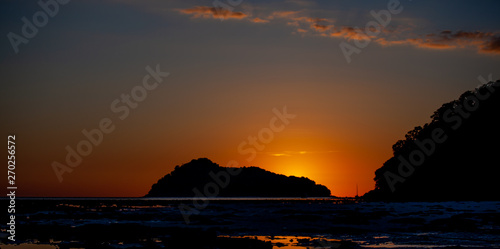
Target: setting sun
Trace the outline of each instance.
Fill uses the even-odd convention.
[[[374,188],[374,172],[393,156],[392,146],[416,125],[426,123],[436,108],[468,89],[476,88],[478,75],[489,75],[498,72],[497,22],[482,22],[484,16],[498,17],[488,3],[477,4],[481,18],[464,20],[447,13],[446,17],[434,14],[423,20],[421,15],[429,7],[427,3],[411,2],[389,5],[375,2],[362,6],[332,2],[283,1],[279,3],[247,2],[222,12],[205,3],[171,2],[110,1],[106,5],[97,7],[94,2],[74,2],[58,5],[57,14],[42,28],[42,17],[34,21],[46,7],[5,3],[4,42],[2,71],[6,78],[2,99],[6,108],[2,129],[22,136],[24,156],[17,160],[26,167],[18,168],[24,196],[144,196],[158,177],[193,159],[208,158],[222,165],[234,160],[241,166],[255,166],[281,174],[307,177],[327,187],[337,196],[354,196],[356,184],[361,195]],[[365,37],[354,28],[370,26]],[[386,23],[391,18],[379,33],[373,23]],[[95,16],[95,23],[87,23],[88,16]],[[450,20],[442,27],[442,17]]]
[[[303,177],[307,177],[311,178],[311,175],[309,171],[310,170],[310,166],[302,162],[298,162],[292,163],[284,162],[280,165],[284,165],[280,167],[280,172],[281,172],[286,175],[291,176]],[[295,159],[291,159],[292,162]]]
[[[1,249],[28,248],[196,248],[217,249],[240,248],[286,248],[309,249],[334,248],[498,248],[499,235],[498,154],[500,150],[500,25],[500,1],[440,1],[376,0],[372,1],[260,0],[112,0],[90,1],[50,0],[0,0],[0,57],[2,130],[4,134],[3,196],[0,200],[6,221],[0,226]]]

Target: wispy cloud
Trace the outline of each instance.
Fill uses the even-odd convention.
[[[191,15],[195,18],[205,18],[210,19],[208,18],[219,19],[243,19],[248,17],[248,15],[242,12],[235,12],[222,8],[211,7],[203,6],[196,6],[193,8],[183,9],[177,10],[181,13]]]
[[[270,153],[269,155],[277,157],[288,156],[292,156],[290,154],[282,153]]]
[[[454,32],[446,30],[439,33],[432,33],[415,37],[416,38],[408,38],[402,37],[398,39],[389,39],[381,37],[376,40],[377,43],[384,46],[403,45],[409,45],[420,48],[437,49],[452,49],[475,48],[479,53],[492,54],[500,54],[500,36],[498,33],[477,31],[473,32],[461,31]]]
[[[251,21],[255,23],[267,23],[270,21],[268,20],[267,20],[256,17],[257,18],[253,18]]]
[[[177,10],[181,13],[190,15],[194,18],[215,19],[219,18],[226,19],[246,20],[253,23],[263,24],[274,23],[282,23],[287,26],[293,27],[292,34],[298,34],[302,36],[309,35],[336,39],[355,40],[362,40],[369,39],[384,47],[393,46],[411,46],[417,48],[441,50],[462,49],[475,49],[478,53],[485,54],[500,55],[500,36],[498,32],[486,32],[476,31],[472,32],[464,31],[451,31],[447,30],[439,33],[420,34],[414,32],[415,26],[411,25],[382,28],[379,30],[372,26],[368,33],[378,33],[378,36],[368,36],[366,31],[358,28],[347,25],[338,25],[335,20],[331,18],[319,17],[313,15],[314,11],[304,9],[300,10],[277,10],[271,11],[261,8],[259,9],[261,13],[255,16],[249,13],[232,11],[226,9],[204,6],[195,6],[197,7]],[[299,5],[304,5],[303,1],[298,0],[293,2]]]
[[[334,24],[334,19],[314,17],[301,13],[304,11],[273,11],[268,17],[269,20],[278,20],[280,19],[285,20],[287,25],[290,26],[296,27],[296,32],[303,33],[310,31],[324,32],[334,27],[333,22]]]
[[[300,151],[292,151],[274,152],[268,152],[267,154],[271,156],[280,157],[287,157],[299,155],[314,154],[335,153],[334,152],[336,151],[309,151],[304,150]]]
[[[344,27],[346,26],[338,28],[332,28],[334,29],[330,30],[332,32],[322,34],[322,36],[324,36],[336,38],[343,38],[349,40],[362,40],[370,38],[370,39],[374,38],[373,36],[369,36],[360,30],[352,27]]]
[[[301,12],[299,11],[273,11],[269,17],[270,19],[279,18],[286,18],[295,16]]]

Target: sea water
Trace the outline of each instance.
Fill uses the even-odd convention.
[[[226,238],[241,239],[245,238],[265,241],[274,248],[341,248],[345,247],[388,248],[441,248],[455,246],[481,248],[500,248],[500,202],[400,202],[394,203],[372,202],[359,202],[353,199],[325,198],[221,198],[203,199],[181,198],[20,198],[18,211],[16,219],[18,223],[17,236],[19,245],[11,244],[3,238],[1,248],[90,248],[93,243],[102,243],[108,248],[168,248],[174,243],[202,243],[205,239],[209,244]],[[190,216],[188,224],[178,206],[183,204],[192,205],[194,201],[200,203],[197,213]],[[1,232],[5,234],[7,226],[2,226]]]

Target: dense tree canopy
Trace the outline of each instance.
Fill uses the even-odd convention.
[[[388,160],[375,173],[375,189],[367,193],[364,197],[371,200],[491,200],[500,198],[494,194],[499,188],[496,172],[500,163],[498,151],[500,151],[500,92],[500,81],[488,83],[472,91],[465,92],[458,99],[442,105],[431,117],[431,122],[424,125],[416,127],[405,135],[405,139],[397,141],[393,146],[393,157]]]
[[[175,170],[163,177],[151,187],[147,197],[328,197],[331,193],[329,189],[322,185],[318,185],[313,181],[304,177],[287,176],[273,173],[257,167],[230,168],[226,167],[222,167],[206,158],[201,158],[192,161],[181,166],[176,166]]]

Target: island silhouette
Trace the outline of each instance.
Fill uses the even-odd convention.
[[[500,137],[500,80],[477,87],[474,91],[466,91],[457,99],[444,104],[431,115],[431,121],[421,126],[417,126],[406,134],[404,139],[397,141],[392,147],[394,155],[375,171],[375,188],[362,196],[362,199],[370,201],[465,201],[500,200],[500,196],[490,194],[495,190],[500,189],[500,185],[497,179],[497,169],[499,165]],[[229,168],[220,166],[206,158],[199,158],[180,166],[176,166],[174,170],[160,179],[151,188],[146,197],[330,197],[332,192],[327,188],[305,177],[287,176],[271,172],[258,167]]]
[[[424,125],[416,127],[405,135],[405,139],[397,141],[393,146],[393,156],[382,165],[375,173],[375,189],[362,196],[367,200],[425,201],[500,200],[500,195],[494,194],[500,187],[498,176],[500,142],[500,81],[486,83],[472,91],[466,91],[458,99],[444,104],[432,114],[431,122]]]
[[[247,167],[237,168],[223,167],[206,158],[198,158],[180,166],[176,166],[173,171],[159,179],[157,183],[153,184],[149,192],[145,197],[330,197],[331,191],[325,186],[316,183],[312,180],[305,177],[287,176],[270,172],[258,167]]]

